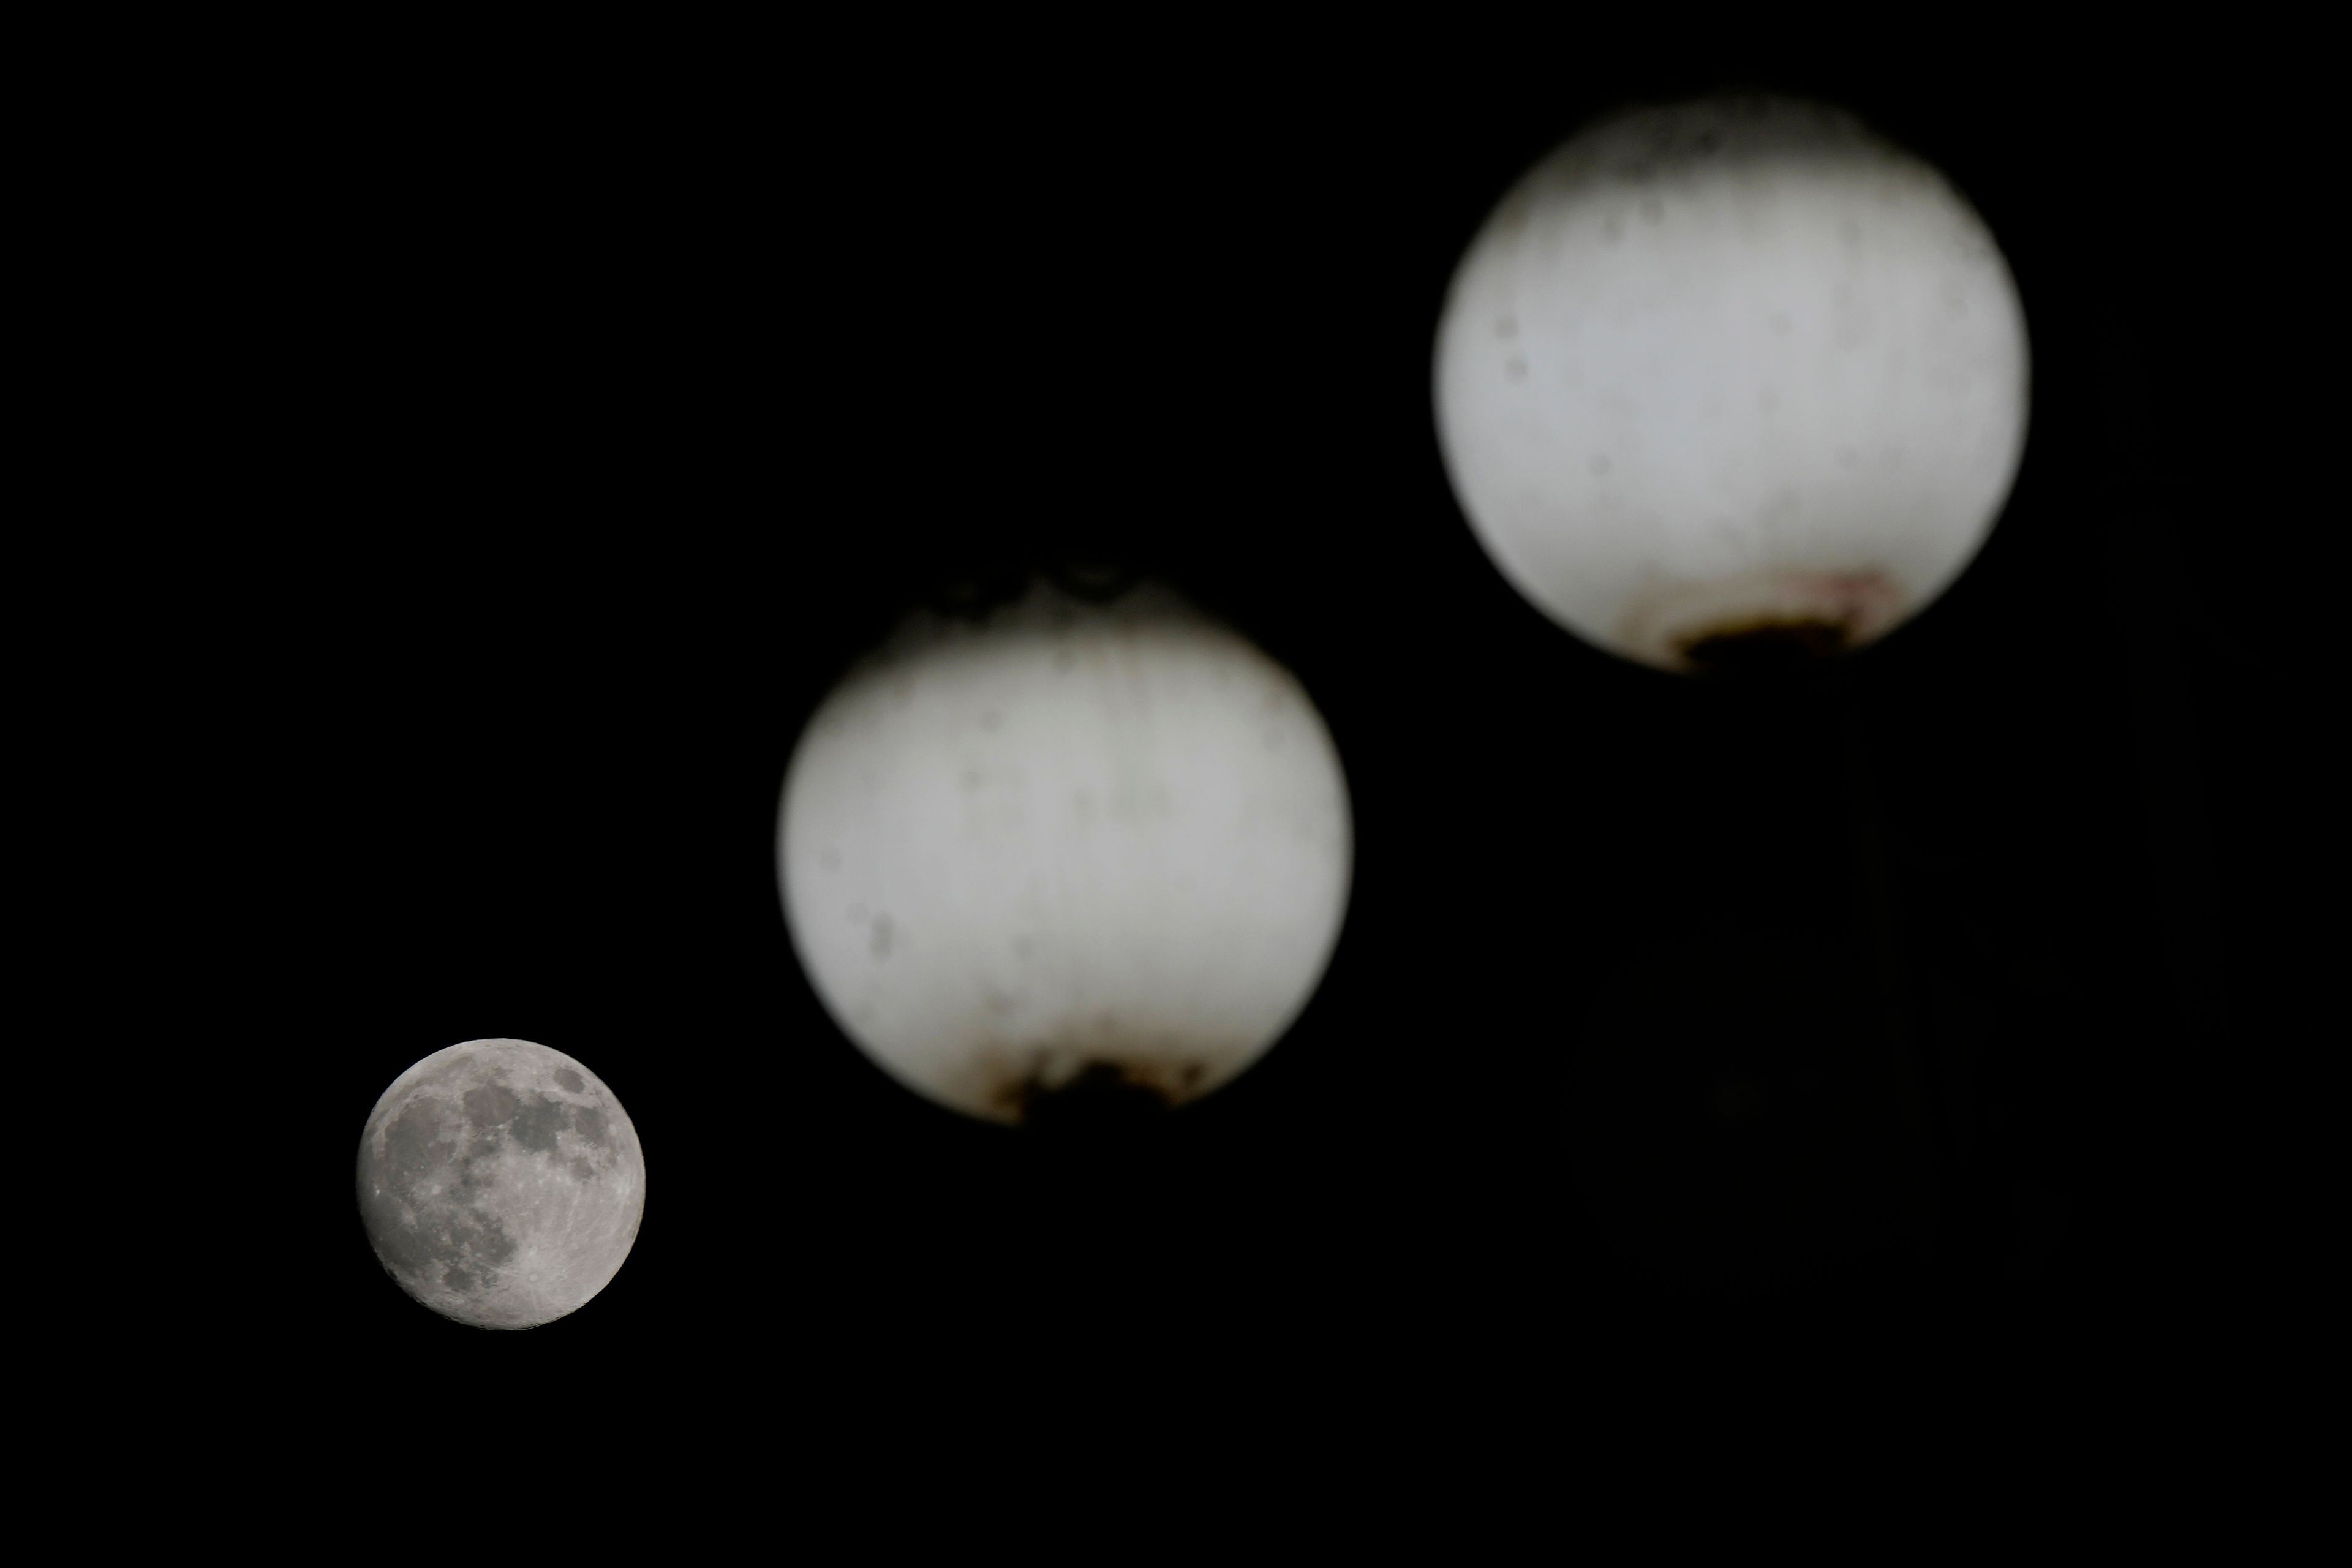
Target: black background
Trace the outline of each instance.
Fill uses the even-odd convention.
[[[2146,62],[2063,71],[2022,58],[1500,33],[1480,39],[1103,38],[988,36],[900,43],[602,38],[381,54],[348,48],[201,111],[233,132],[185,163],[207,331],[228,360],[233,480],[205,563],[246,587],[212,637],[241,656],[208,766],[235,795],[268,921],[212,979],[251,1006],[270,1062],[305,1309],[269,1321],[265,1356],[325,1389],[462,1368],[516,1390],[562,1367],[718,1410],[807,1404],[848,1391],[1003,1409],[1051,1386],[1169,1399],[1322,1369],[1363,1386],[1511,1390],[1818,1332],[1920,1347],[2084,1346],[2232,1263],[2216,1162],[2285,951],[2256,916],[2294,847],[2275,809],[2284,694],[2248,476],[2195,461],[2273,416],[2228,363],[2263,295],[2202,196],[2249,145],[2200,133],[2221,100]],[[1445,486],[1430,417],[1432,334],[1454,261],[1509,182],[1586,117],[1617,104],[1728,87],[1841,100],[1947,171],[2009,255],[2032,334],[2032,429],[2012,501],[1975,566],[1913,625],[1826,675],[1727,689],[1650,674],[1584,647],[1516,596],[1480,552]],[[1230,619],[1299,676],[1336,736],[1356,812],[1355,885],[1337,956],[1305,1016],[1249,1076],[1134,1147],[1077,1148],[962,1121],[891,1084],[830,1023],[792,956],[773,876],[777,791],[798,729],[842,668],[914,605],[1092,562],[1164,578]],[[360,1125],[394,1076],[444,1045],[496,1035],[545,1042],[590,1065],[627,1106],[647,1151],[649,1205],[627,1266],[583,1310],[525,1335],[459,1328],[405,1300],[369,1253],[349,1186]],[[2199,308],[2226,268],[2235,314]]]

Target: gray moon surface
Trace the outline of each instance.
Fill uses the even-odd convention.
[[[610,1284],[631,1251],[642,1218],[646,1187],[644,1155],[632,1121],[606,1084],[573,1058],[531,1041],[484,1038],[449,1047],[411,1066],[381,1097],[365,1124],[357,1162],[357,1196],[366,1233],[385,1270],[415,1300],[447,1318],[479,1328],[524,1329],[545,1324],[578,1310]]]

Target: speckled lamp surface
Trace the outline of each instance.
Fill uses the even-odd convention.
[[[1312,994],[1339,938],[1353,851],[1348,793],[1332,738],[1299,682],[1250,643],[1166,591],[1146,585],[1103,605],[1041,586],[975,624],[922,615],[844,680],[811,719],[791,761],[779,815],[778,865],[792,941],[814,990],[845,1033],[901,1084],[946,1107],[1000,1123],[1029,1122],[1053,1096],[1094,1082],[1180,1106],[1235,1078],[1284,1032]]]
[[[1510,191],[1470,245],[1452,282],[1435,343],[1434,396],[1441,448],[1456,497],[1488,554],[1518,591],[1556,622],[1603,649],[1660,668],[1696,673],[1759,649],[1839,653],[1880,637],[1937,597],[1974,556],[2002,510],[2024,450],[2030,366],[2024,316],[2007,263],[1983,220],[1939,173],[1835,108],[1785,99],[1723,99],[1630,111],[1585,129],[1540,163]]]

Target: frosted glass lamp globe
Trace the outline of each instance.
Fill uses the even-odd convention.
[[[1934,601],[1972,559],[2000,515],[2019,467],[2028,424],[2029,353],[2023,312],[2008,265],[1983,220],[1939,173],[1835,108],[1782,99],[1722,99],[1630,111],[1579,132],[1516,184],[1475,237],[1454,276],[1436,338],[1433,392],[1441,449],[1455,495],[1485,550],[1523,596],[1580,637],[1629,659],[1684,673],[1865,646]]]
[[[821,1001],[855,1044],[903,1085],[940,1104],[983,1120],[1023,1124],[1077,1089],[1181,1106],[1237,1077],[1283,1034],[1314,992],[1337,942],[1350,879],[1352,843],[1349,795],[1330,734],[1297,680],[1244,638],[1149,585],[1101,605],[1043,585],[978,624],[921,615],[839,684],[809,721],[789,765],[778,824],[779,871],[792,942]]]

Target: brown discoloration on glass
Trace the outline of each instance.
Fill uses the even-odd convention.
[[[1090,1059],[1067,1079],[1050,1084],[1038,1075],[1002,1085],[998,1101],[1018,1125],[1042,1131],[1082,1132],[1158,1122],[1179,1108],[1205,1070],[1202,1065]]]
[[[1220,1067],[1228,1053],[1167,1041],[1123,1040],[1117,1026],[1086,1029],[1088,1039],[1077,1044],[1042,1044],[1024,1049],[992,1047],[979,1053],[972,1089],[987,1119],[1034,1130],[1076,1132],[1097,1128],[1139,1127],[1157,1122],[1202,1094],[1224,1076]]]
[[[1854,645],[1852,631],[1845,621],[1813,618],[1761,619],[1689,634],[1677,640],[1676,650],[1685,668],[1706,676],[1767,673],[1822,663],[1842,656]]]
[[[1773,673],[1827,663],[1876,640],[1902,618],[1909,598],[1889,574],[1874,567],[1835,571],[1774,569],[1709,579],[1659,584],[1634,596],[1620,627],[1627,651],[1643,659],[1686,674],[1712,676]]]

